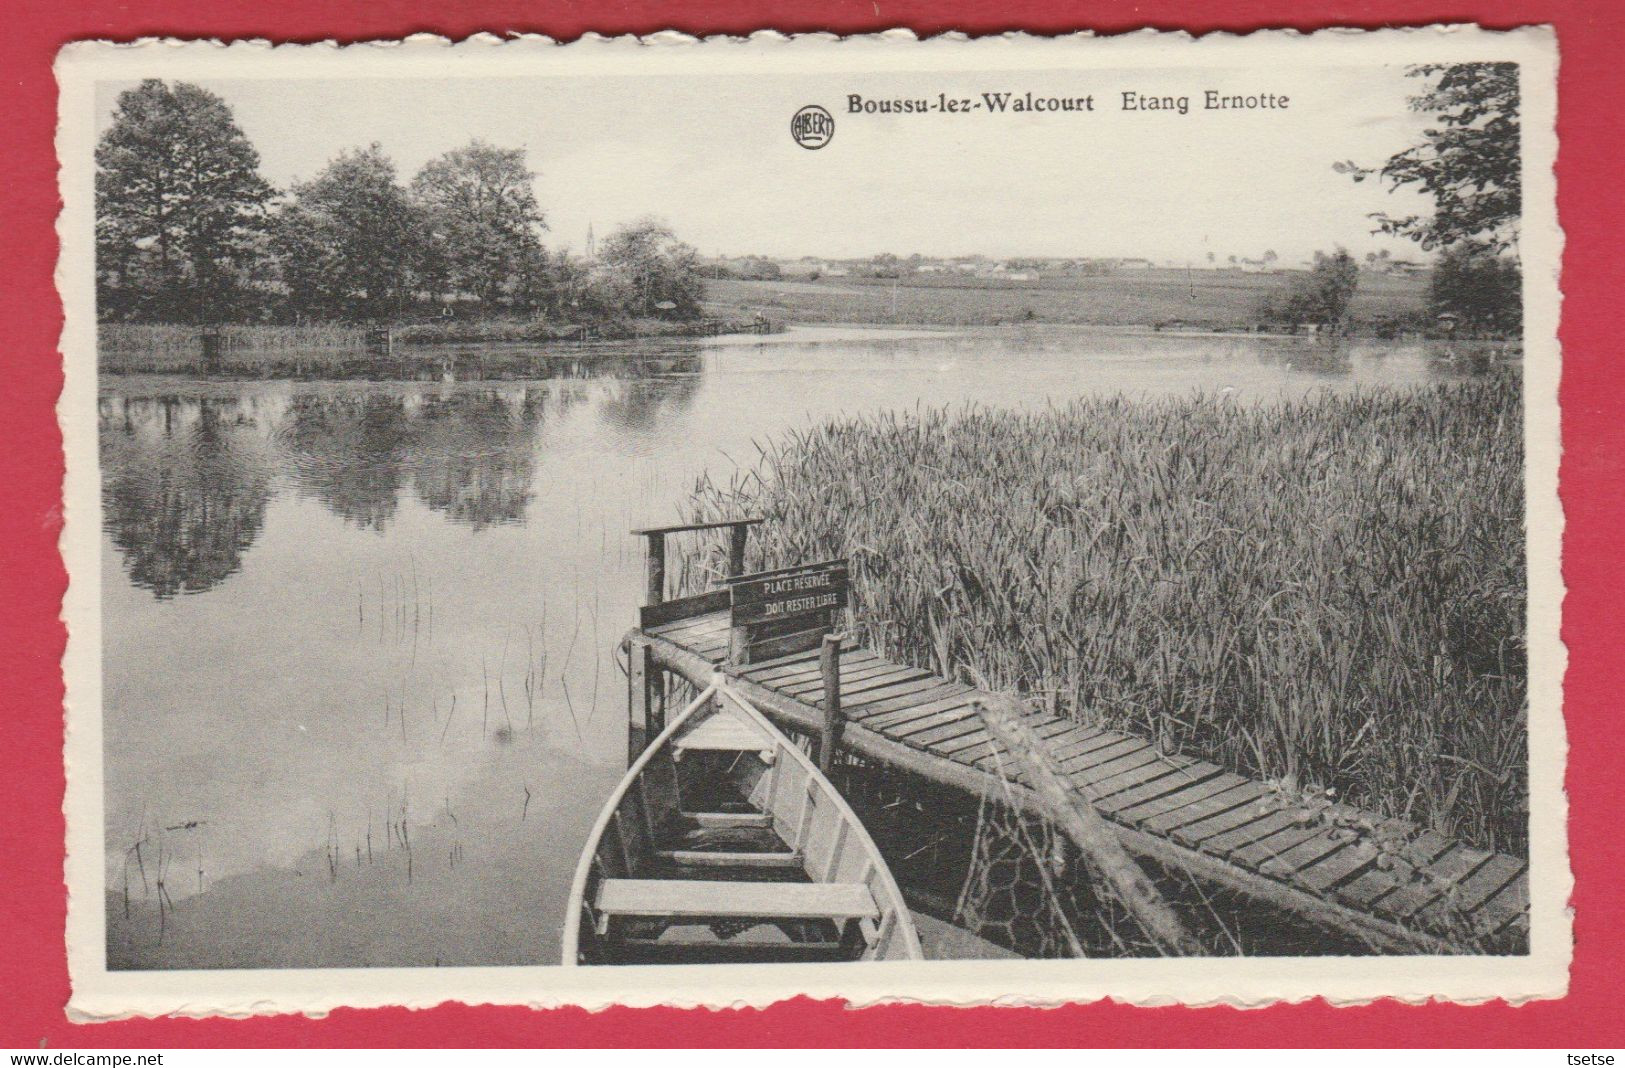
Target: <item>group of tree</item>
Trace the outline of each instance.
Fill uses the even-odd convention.
[[[692,317],[702,294],[696,253],[656,219],[639,219],[607,238],[592,264],[544,246],[547,216],[537,201],[525,151],[475,140],[429,161],[406,183],[378,143],[342,152],[312,178],[278,192],[259,175],[260,157],[221,98],[195,85],[148,80],[120,95],[109,127],[96,146],[97,306],[104,319],[181,322],[221,322],[253,319],[380,320],[430,314],[538,314],[572,320],[620,317]]]
[[[1439,254],[1432,273],[1430,300],[1435,315],[1450,317],[1461,330],[1506,336],[1517,333],[1522,327],[1521,274],[1518,245],[1521,216],[1520,95],[1517,64],[1504,62],[1417,65],[1406,72],[1424,83],[1423,90],[1411,98],[1410,108],[1435,120],[1416,144],[1395,154],[1379,167],[1363,167],[1347,160],[1334,166],[1358,182],[1374,177],[1392,189],[1415,188],[1432,201],[1432,214],[1374,215],[1378,232],[1407,238]]]
[[[1328,332],[1340,333],[1347,329],[1350,322],[1353,299],[1359,285],[1359,265],[1346,249],[1339,247],[1332,253],[1316,251],[1312,268],[1308,273],[1296,275],[1284,293],[1266,296],[1260,315],[1267,321],[1284,323],[1293,327],[1312,323]]]
[[[753,255],[730,261],[715,261],[703,267],[703,274],[709,278],[757,281],[777,281],[783,279],[783,270],[777,262],[765,256]]]

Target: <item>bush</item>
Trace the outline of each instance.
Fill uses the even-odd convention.
[[[1431,281],[1430,304],[1435,316],[1453,316],[1456,320],[1456,332],[1503,337],[1522,333],[1521,269],[1515,257],[1497,255],[1484,246],[1463,241],[1446,250],[1435,266]]]

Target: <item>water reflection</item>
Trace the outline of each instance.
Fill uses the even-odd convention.
[[[1257,352],[1260,364],[1278,366],[1284,370],[1312,379],[1347,379],[1354,373],[1354,345],[1346,339],[1334,338],[1318,338],[1305,340],[1270,339],[1261,344]],[[1372,354],[1380,360],[1382,349],[1375,349]]]
[[[395,514],[411,447],[404,395],[373,394],[328,396],[309,394],[294,397],[282,438],[301,490],[324,503],[335,515],[361,528],[383,532]]]
[[[600,411],[604,423],[615,429],[640,434],[648,434],[657,431],[673,413],[686,409],[692,404],[701,382],[699,375],[674,375],[639,381],[623,381],[606,398]]]
[[[533,495],[532,488],[536,459],[536,430],[541,420],[543,393],[528,389],[507,393],[454,394],[426,399],[412,419],[415,460],[413,484],[417,496],[430,508],[478,531],[495,524],[521,521]]]
[[[236,401],[167,399],[119,399],[104,401],[101,446],[104,527],[121,553],[130,582],[162,599],[210,589],[241,568],[242,557],[262,530],[271,484],[270,468],[255,436],[254,418]]]
[[[365,392],[301,392],[290,395],[107,397],[101,402],[99,435],[103,470],[104,524],[133,584],[162,598],[209,590],[240,569],[242,559],[262,530],[267,503],[276,491],[275,473],[285,472],[297,492],[321,502],[333,515],[358,528],[385,534],[408,487],[431,510],[475,530],[522,521],[533,496],[540,430],[547,409],[567,410],[581,401],[580,393],[532,387],[480,390],[441,387],[403,392],[397,386]],[[628,419],[621,399],[606,399],[612,423]]]

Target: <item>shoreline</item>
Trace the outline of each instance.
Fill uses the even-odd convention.
[[[1028,332],[1190,340],[1284,342],[1318,346],[1345,344],[1378,345],[1443,344],[1473,352],[1489,351],[1503,360],[1522,358],[1522,343],[1516,340],[1430,338],[1418,336],[1383,338],[1359,333],[1334,337],[1237,330],[1164,329],[1154,326],[1056,322],[951,325],[852,321],[776,323],[772,333],[666,334],[580,341],[499,340],[401,344],[386,356],[355,349],[245,349],[223,356],[212,369],[198,361],[156,351],[107,353],[100,356],[99,375],[115,380],[149,377],[169,377],[208,382],[286,381],[450,382],[531,380],[597,374],[619,361],[630,371],[648,370],[650,364],[670,363],[668,370],[697,370],[699,355],[708,350],[787,345],[816,345],[848,342],[918,340]],[[690,355],[697,365],[690,368],[678,366]],[[671,345],[692,345],[686,353]]]

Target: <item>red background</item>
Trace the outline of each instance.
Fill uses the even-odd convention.
[[[0,1046],[119,1047],[401,1045],[1250,1045],[1625,1046],[1625,1015],[1613,998],[1622,987],[1621,776],[1625,747],[1617,719],[1625,617],[1621,612],[1621,470],[1625,465],[1625,377],[1611,372],[1621,330],[1621,173],[1625,7],[1610,0],[1371,2],[1224,0],[1189,6],[1174,2],[1068,4],[1013,0],[929,4],[886,0],[704,0],[538,5],[499,0],[434,4],[399,0],[279,0],[274,4],[189,0],[42,2],[11,3],[0,36],[0,191],[5,213],[0,228],[0,332],[5,372],[0,398],[0,673],[6,698],[0,720],[0,997]],[[758,1011],[614,1010],[598,1014],[449,1005],[429,1011],[337,1011],[327,1019],[143,1020],[85,1026],[69,1024],[63,1011],[69,992],[64,947],[61,596],[67,580],[57,550],[63,457],[53,409],[60,387],[59,306],[51,280],[56,260],[53,54],[63,42],[85,38],[185,37],[367,40],[427,30],[457,38],[481,31],[533,31],[568,40],[588,31],[615,34],[674,28],[696,34],[758,30],[866,32],[904,25],[925,36],[946,31],[1117,32],[1148,26],[1202,32],[1281,27],[1420,25],[1471,20],[1493,27],[1554,23],[1561,48],[1559,191],[1564,254],[1562,494],[1566,511],[1564,636],[1571,660],[1566,684],[1576,947],[1569,997],[1530,1005],[1331,1008],[1322,1002],[1252,1011],[1088,1005],[1046,1010],[885,1007],[854,1012],[805,999]]]

